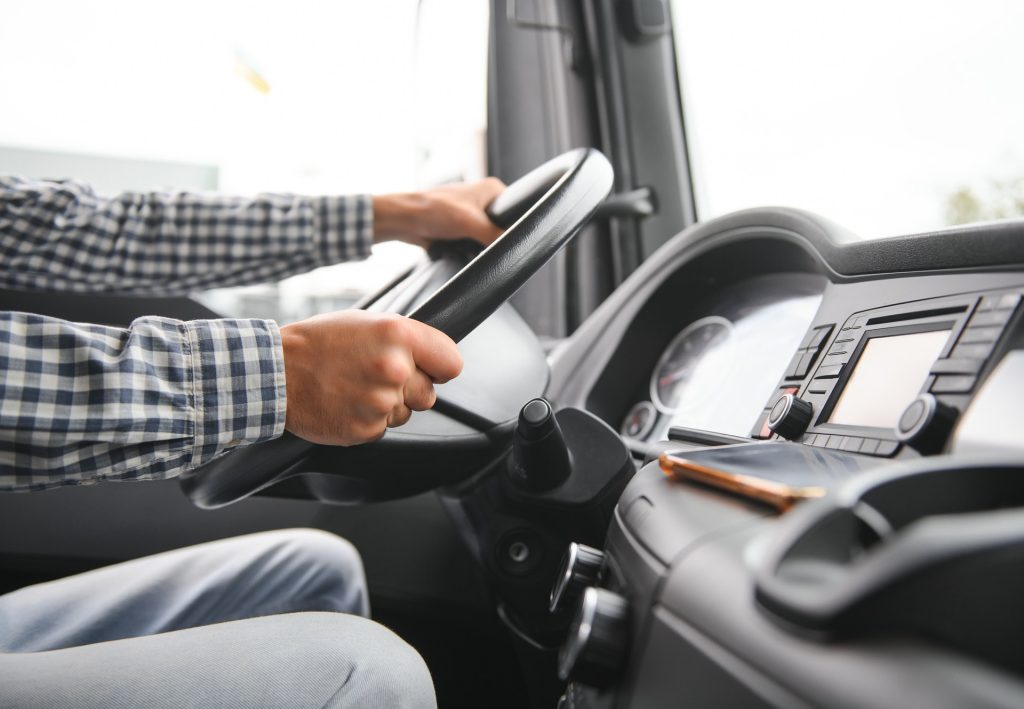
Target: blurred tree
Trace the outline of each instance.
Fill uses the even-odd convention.
[[[1007,180],[993,180],[990,184],[990,188],[984,196],[979,196],[969,187],[961,187],[946,198],[946,222],[950,225],[962,224],[984,220],[1003,219],[1024,215],[1024,177]]]
[[[957,190],[947,198],[946,211],[946,223],[950,225],[963,224],[980,220],[982,212],[982,205],[971,189],[965,187]]]

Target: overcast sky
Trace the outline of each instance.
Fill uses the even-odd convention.
[[[311,194],[400,191],[460,176],[483,177],[482,134],[485,126],[487,3],[477,0],[425,0],[417,34],[416,0],[271,0],[177,0],[163,3],[129,0],[0,1],[0,146],[192,163],[218,167],[220,190],[237,193],[282,191]],[[284,294],[374,288],[418,255],[420,250],[395,242],[377,247],[370,262],[324,269],[283,283]],[[133,184],[119,188],[181,187]],[[260,77],[254,82],[244,78],[248,70]]]
[[[1024,97],[1020,75],[1024,62],[1024,3],[1017,0],[859,0],[855,3],[817,0],[673,0],[691,151],[698,185],[698,207],[704,217],[758,204],[786,204],[816,211],[870,238],[942,226],[947,196],[965,186],[984,196],[993,180],[1024,178]]]
[[[163,3],[128,0],[48,0],[44,2],[0,1],[0,144],[220,165],[222,188],[230,190],[377,191],[410,188],[424,176],[416,174],[417,150],[424,142],[465,140],[483,128],[487,4],[476,0],[427,0],[423,21],[424,45],[416,58],[416,0],[337,1],[303,0],[179,0]],[[250,67],[264,79],[270,91],[263,93],[239,74],[240,65]]]
[[[478,150],[483,119],[487,4],[482,0],[428,0],[417,53],[415,0],[321,1],[178,0],[165,4],[127,0],[0,1],[0,144],[219,165],[224,190],[377,191],[409,188],[465,169],[463,154]],[[1019,74],[1024,62],[1024,1],[1000,0],[825,2],[821,0],[673,0],[691,148],[702,217],[759,204],[787,204],[817,211],[870,238],[942,225],[947,196],[963,186],[984,194],[992,180],[1024,177],[1024,109]],[[267,81],[270,93],[261,93],[238,74],[240,60]],[[435,146],[433,163],[424,169],[423,146]]]

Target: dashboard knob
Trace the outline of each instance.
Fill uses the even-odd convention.
[[[798,438],[805,432],[811,421],[813,413],[813,406],[807,402],[790,393],[781,396],[772,407],[767,420],[767,424],[770,429],[784,438],[791,440]]]
[[[542,398],[537,398],[530,401],[521,409],[513,439],[513,449],[509,464],[509,474],[516,484],[530,491],[540,492],[556,488],[568,479],[572,470],[572,457],[555,414],[549,402]]]
[[[550,595],[549,611],[553,612],[567,605],[580,596],[587,587],[596,585],[600,579],[605,563],[605,553],[590,546],[572,542],[567,549]]]
[[[956,409],[940,401],[932,394],[926,393],[920,395],[908,405],[901,416],[897,425],[897,437],[923,455],[929,455],[940,452],[943,448],[959,413]]]
[[[580,683],[600,688],[610,684],[624,665],[628,641],[628,603],[622,596],[602,588],[588,587],[584,593],[567,638],[559,655],[559,677],[564,681],[571,679]]]

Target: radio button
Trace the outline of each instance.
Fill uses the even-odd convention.
[[[936,374],[977,374],[981,369],[984,364],[984,359],[964,358],[958,358],[939,359],[933,365],[931,369],[931,373]]]
[[[969,327],[964,330],[958,341],[961,344],[989,343],[993,343],[998,340],[1003,331],[1001,327]]]
[[[930,390],[934,393],[966,393],[972,390],[976,381],[976,377],[963,375],[945,375],[937,377]]]
[[[889,457],[895,454],[899,447],[899,443],[896,441],[884,440],[880,440],[874,455]]]
[[[988,311],[982,311],[976,312],[970,321],[969,326],[974,327],[999,326],[1005,325],[1012,315],[1013,310],[992,310]]]
[[[845,438],[847,439],[840,445],[840,450],[850,452],[859,452],[863,443],[863,439],[858,437],[851,437],[853,436]]]
[[[796,374],[801,378],[805,377],[810,370],[813,363],[816,357],[817,351],[804,353],[802,356],[796,370]]]
[[[790,362],[785,374],[785,379],[795,379],[802,378],[803,375],[798,375],[797,372],[798,371],[802,360],[804,356],[804,352],[798,351],[794,355]]]
[[[958,344],[949,355],[955,358],[971,358],[984,360],[990,355],[994,347],[994,343],[975,343],[973,344]]]
[[[979,311],[1000,310],[1015,310],[1021,299],[1021,295],[1017,293],[1007,293],[1000,295],[986,296],[982,299],[978,309]]]
[[[802,347],[808,349],[819,348],[827,338],[835,325],[829,324],[829,325],[818,327],[808,337]]]
[[[834,449],[839,450],[846,442],[848,437],[836,435],[831,435],[828,441],[826,442],[825,447],[829,449]]]
[[[834,365],[824,365],[818,368],[815,377],[817,379],[837,378],[842,370],[843,364],[836,364]]]
[[[872,455],[876,454],[878,448],[879,442],[877,439],[872,439],[868,438],[870,439],[865,439],[861,446],[860,452],[864,454],[868,454]]]

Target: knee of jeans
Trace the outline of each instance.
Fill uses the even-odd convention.
[[[417,651],[387,628],[374,622],[360,620],[358,630],[360,652],[355,658],[343,651],[346,666],[349,671],[340,683],[335,697],[337,706],[364,706],[397,707],[414,709],[437,707],[432,679],[426,663]],[[338,628],[338,632],[353,633],[353,626],[347,624]],[[334,702],[326,706],[335,706]]]
[[[312,572],[309,577],[313,582],[309,590],[311,594],[337,600],[340,606],[337,610],[363,615],[368,615],[366,583],[361,557],[355,547],[349,541],[328,532],[312,529],[285,530],[290,558]]]

